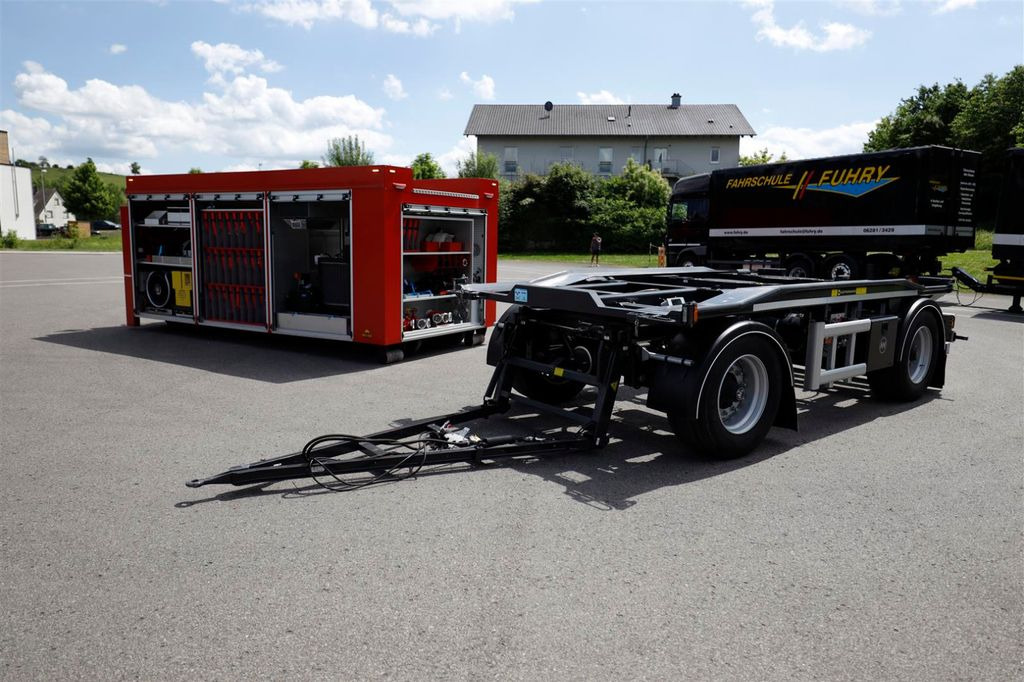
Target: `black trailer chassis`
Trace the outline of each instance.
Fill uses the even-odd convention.
[[[865,374],[874,394],[885,399],[911,400],[944,383],[946,356],[955,336],[952,316],[944,314],[932,298],[952,290],[948,280],[910,282],[902,279],[834,282],[699,268],[682,268],[564,272],[530,281],[465,286],[460,296],[511,303],[491,333],[486,361],[495,368],[480,406],[364,436],[330,435],[311,440],[301,452],[235,467],[214,476],[187,482],[190,487],[217,484],[243,485],[312,477],[328,487],[342,488],[405,477],[426,466],[540,456],[602,447],[608,443],[610,419],[620,384],[647,388],[647,406],[665,413],[685,449],[723,458],[742,456],[755,448],[772,426],[796,429],[796,369],[802,369],[802,388],[813,391]],[[481,437],[460,424],[507,412],[514,404],[564,417],[579,428],[551,435]],[[587,394],[588,408],[578,396],[589,386],[597,390]]]

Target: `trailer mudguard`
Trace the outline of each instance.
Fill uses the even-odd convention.
[[[502,358],[505,351],[505,336],[509,332],[508,325],[517,323],[516,322],[520,306],[516,305],[512,305],[503,313],[493,328],[488,345],[486,357],[486,363],[491,366],[497,366]]]
[[[901,327],[897,340],[897,350],[896,358],[902,360],[906,349],[906,335],[914,320],[920,315],[933,315],[940,329],[945,336],[942,341],[947,342],[953,341],[947,336],[952,332],[946,328],[941,308],[932,299],[921,298],[914,301],[908,309],[901,322]],[[942,388],[944,385],[947,355],[943,351],[939,356],[938,364],[930,379],[928,386],[932,388]]]
[[[715,361],[724,349],[739,339],[751,334],[763,335],[772,341],[767,345],[774,351],[787,371],[788,380],[783,382],[778,412],[773,425],[797,430],[797,415],[792,364],[782,340],[775,331],[763,323],[746,320],[733,324],[720,334],[705,352],[692,360],[691,364],[660,361],[653,361],[647,405],[653,409],[666,412],[680,408],[695,415],[706,377]]]

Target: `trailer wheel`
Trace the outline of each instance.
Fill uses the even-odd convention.
[[[764,338],[752,335],[740,338],[726,347],[714,361],[703,380],[703,387],[695,410],[692,405],[669,412],[669,420],[678,438],[691,448],[702,454],[719,459],[729,459],[746,455],[758,445],[772,426],[779,408],[784,373],[779,355]]]
[[[928,313],[921,313],[914,319],[905,334],[902,354],[891,367],[867,373],[868,381],[874,395],[880,399],[907,402],[920,398],[926,390],[936,369],[941,361],[942,346],[944,337],[935,316]]]
[[[859,261],[855,258],[847,254],[839,254],[829,258],[825,264],[825,278],[832,280],[855,279],[860,276],[861,269]]]
[[[802,254],[798,254],[789,257],[785,262],[784,267],[786,272],[786,276],[798,278],[814,278],[814,263],[809,257]]]
[[[517,368],[513,383],[513,387],[527,397],[553,405],[563,404],[575,398],[585,387],[583,383],[561,377],[552,376],[521,368]],[[572,359],[564,362],[576,369],[586,372],[591,371],[592,359],[590,351],[585,346],[576,346],[572,352]]]

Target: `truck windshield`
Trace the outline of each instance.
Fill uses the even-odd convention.
[[[704,197],[684,197],[675,198],[670,202],[668,219],[670,223],[686,223],[705,220],[707,216],[708,206],[708,200],[706,196]]]

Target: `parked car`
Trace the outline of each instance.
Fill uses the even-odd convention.
[[[60,229],[55,224],[49,223],[39,223],[36,227],[36,233],[37,237],[51,237],[60,232]]]
[[[94,235],[104,230],[117,230],[121,229],[121,225],[108,220],[95,220],[91,222],[91,233]]]

